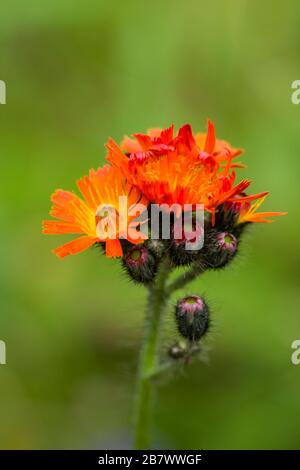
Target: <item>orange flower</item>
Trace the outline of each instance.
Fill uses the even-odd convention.
[[[262,193],[247,199],[244,197],[241,201],[239,205],[238,212],[239,212],[238,223],[256,222],[257,223],[271,223],[275,221],[267,217],[270,217],[286,215],[288,212],[256,212],[257,210],[264,201],[268,193]],[[256,199],[256,200],[252,205],[250,201]]]
[[[126,137],[119,148],[113,140],[109,140],[107,145],[108,151],[108,160],[115,166],[135,185],[145,194],[150,201],[160,204],[165,203],[171,204],[176,203],[181,205],[203,203],[206,210],[214,212],[217,206],[226,200],[230,200],[234,195],[243,191],[251,183],[244,181],[234,187],[235,175],[233,169],[236,165],[232,160],[241,153],[241,149],[234,149],[224,141],[216,140],[213,124],[209,121],[207,135],[198,134],[194,137],[190,126],[185,124],[174,138],[174,126],[164,130],[153,129],[147,134],[134,134],[136,141]]]
[[[243,150],[233,148],[225,141],[216,139],[214,126],[211,121],[208,121],[207,133],[193,135],[191,126],[187,124],[179,129],[177,136],[174,136],[174,125],[165,130],[155,129],[150,129],[147,134],[134,134],[135,139],[125,138],[119,147],[111,138],[107,144],[108,153],[107,157],[108,161],[121,171],[131,183],[140,189],[150,201],[159,204],[166,203],[170,205],[176,203],[181,205],[188,204],[204,204],[204,208],[212,214],[212,223],[214,224],[216,209],[226,201],[232,201],[250,185],[250,180],[243,180],[235,185],[235,173],[234,168],[244,167],[244,165],[233,161]],[[248,201],[250,196],[241,196],[240,200]],[[266,194],[262,193],[253,198]]]
[[[106,246],[106,256],[111,257],[122,256],[122,247],[120,241],[120,228],[118,216],[114,218],[109,214],[112,207],[119,216],[119,196],[127,196],[128,207],[139,203],[147,205],[148,201],[139,191],[126,181],[117,169],[107,165],[97,170],[90,170],[89,174],[78,181],[77,185],[83,197],[83,200],[75,194],[64,190],[56,190],[51,199],[53,204],[50,215],[60,220],[48,220],[43,222],[43,232],[47,234],[81,234],[81,236],[54,250],[55,254],[62,258],[71,254],[75,254],[86,249],[97,242],[104,242]],[[105,221],[110,221],[108,233],[99,236],[98,224]],[[142,239],[133,239],[127,234],[126,239],[135,244],[140,243]],[[127,224],[134,224],[135,217],[127,216]],[[113,237],[112,228],[114,232]]]

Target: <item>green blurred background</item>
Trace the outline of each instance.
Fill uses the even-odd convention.
[[[149,127],[190,122],[195,129],[205,129],[207,116],[215,122],[218,136],[246,149],[244,160],[249,166],[244,174],[254,179],[252,191],[270,190],[270,195],[264,206],[265,210],[287,210],[290,214],[273,225],[257,225],[246,238],[238,260],[227,270],[207,274],[184,291],[205,294],[212,306],[213,328],[206,342],[209,362],[196,362],[184,373],[159,387],[154,432],[155,447],[184,449],[207,448],[300,448],[300,367],[291,364],[291,341],[300,338],[299,268],[300,264],[298,191],[300,164],[300,106],[291,104],[291,83],[300,77],[300,3],[295,0],[282,2],[250,0],[190,1],[122,1],[12,0],[0,6],[0,78],[7,84],[7,104],[0,107],[1,191],[1,249],[0,338],[7,344],[7,365],[0,365],[0,448],[123,448],[131,446],[131,423],[137,353],[141,338],[145,295],[143,289],[130,284],[121,271],[118,261],[107,260],[94,250],[60,261],[50,251],[63,242],[63,237],[46,237],[41,234],[41,220],[47,217],[51,194],[55,188],[75,189],[76,179],[103,162],[105,154],[103,144],[110,135],[119,141],[125,133],[144,131]],[[173,337],[172,315],[170,311],[166,320],[166,348]]]

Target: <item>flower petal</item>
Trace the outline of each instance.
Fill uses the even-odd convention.
[[[57,255],[58,257],[63,258],[69,255],[73,255],[85,250],[91,246],[99,240],[96,237],[84,236],[83,237],[77,238],[53,250],[53,253]]]

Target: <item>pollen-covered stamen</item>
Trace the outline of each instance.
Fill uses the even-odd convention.
[[[176,320],[179,332],[183,337],[187,338],[191,341],[197,341],[206,333],[209,326],[209,311],[208,307],[203,298],[196,295],[190,295],[185,297],[178,301],[176,306],[175,313]]]

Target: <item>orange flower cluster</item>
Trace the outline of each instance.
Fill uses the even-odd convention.
[[[59,221],[44,221],[43,232],[52,234],[67,233],[81,234],[82,236],[54,250],[59,257],[77,253],[98,242],[106,243],[106,256],[122,256],[122,247],[119,239],[100,238],[97,232],[97,208],[102,205],[109,205],[118,209],[118,198],[123,195],[128,197],[128,205],[153,203],[160,204],[178,204],[182,207],[186,204],[203,204],[206,211],[211,214],[211,222],[213,226],[218,209],[223,203],[234,203],[239,212],[237,223],[258,222],[272,222],[268,217],[283,215],[279,212],[256,212],[266,196],[267,192],[246,196],[245,191],[251,183],[245,179],[236,184],[235,169],[245,166],[235,160],[243,151],[235,148],[225,141],[216,139],[214,125],[208,120],[207,133],[200,133],[193,135],[190,124],[184,125],[174,136],[174,126],[164,129],[150,129],[147,134],[134,134],[134,139],[126,137],[119,147],[111,138],[107,144],[107,159],[110,164],[96,170],[91,170],[89,175],[78,181],[78,187],[84,199],[72,193],[58,189],[52,196],[53,205],[50,214]],[[133,240],[127,235],[127,241],[140,244],[141,240]],[[127,223],[134,222],[129,216]],[[115,227],[118,236],[119,227]]]

